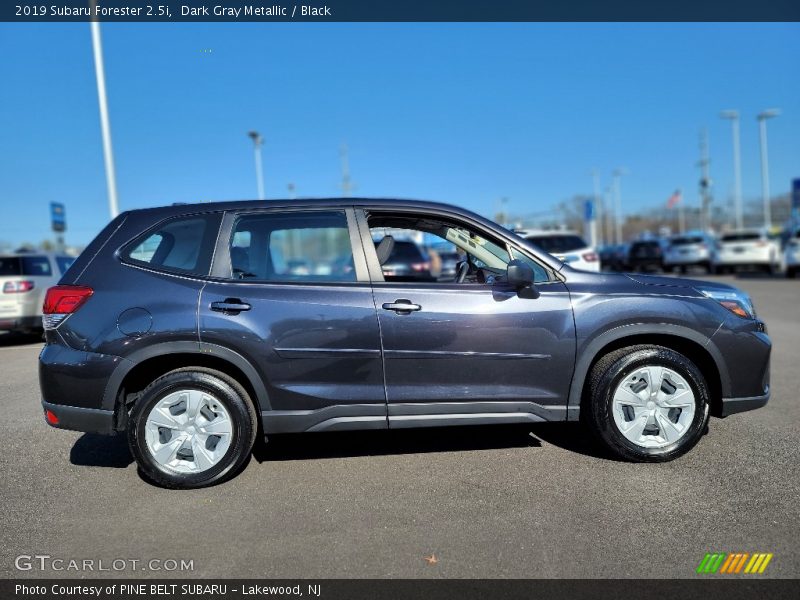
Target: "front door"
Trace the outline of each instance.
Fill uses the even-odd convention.
[[[368,212],[361,218],[362,236],[367,226],[377,251],[371,256],[372,244],[366,245],[381,330],[390,428],[482,422],[510,422],[566,419],[566,407],[575,354],[575,331],[569,294],[564,284],[530,257],[526,257],[536,272],[538,299],[522,298],[502,281],[510,250],[518,258],[526,258],[475,225],[433,215]],[[456,273],[443,273],[441,256],[458,251],[461,259]],[[417,246],[420,256],[410,258],[412,269],[398,269],[398,254],[411,255],[409,241]],[[390,269],[376,271],[375,264],[392,265]],[[408,273],[421,273],[417,279]]]

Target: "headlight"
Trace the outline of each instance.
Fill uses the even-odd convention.
[[[746,293],[738,290],[710,289],[702,289],[697,289],[705,296],[714,300],[733,313],[740,317],[745,318],[755,319],[756,315],[752,301]]]

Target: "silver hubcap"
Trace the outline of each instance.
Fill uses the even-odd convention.
[[[696,405],[695,396],[689,384],[681,375],[669,368],[660,366],[645,366],[628,375],[616,388],[613,398],[613,416],[616,427],[628,440],[643,448],[661,448],[674,443],[686,434],[694,418]]]
[[[226,407],[209,393],[198,390],[186,390],[175,391],[162,399],[152,408],[145,423],[145,434],[146,444],[154,460],[166,470],[181,473],[196,473],[204,471],[216,465],[225,455],[231,443],[233,428],[232,421]]]

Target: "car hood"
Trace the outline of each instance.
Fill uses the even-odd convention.
[[[633,281],[645,285],[678,288],[692,288],[697,289],[698,287],[706,289],[710,288],[730,290],[737,289],[732,286],[726,284],[713,281],[709,281],[684,278],[669,277],[654,275],[647,275],[635,273],[627,273],[623,275]]]

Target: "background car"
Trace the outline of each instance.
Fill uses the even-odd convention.
[[[565,231],[553,231],[519,230],[514,233],[533,243],[546,252],[576,269],[597,272],[601,270],[601,260],[595,249],[588,245],[581,236],[573,232]]]
[[[800,271],[800,227],[792,232],[791,236],[787,240],[784,255],[785,275],[789,278],[795,278]]]
[[[431,271],[431,264],[429,256],[415,243],[410,241],[394,240],[393,248],[387,261],[382,264],[383,275],[389,280],[394,281],[434,281]]]
[[[713,255],[712,266],[715,272],[720,273],[730,272],[739,268],[760,269],[773,273],[780,270],[781,253],[779,241],[772,237],[763,229],[742,229],[723,234],[720,238]]]
[[[631,244],[628,252],[627,265],[629,269],[634,271],[663,270],[664,266],[664,252],[663,243],[660,239],[636,240]]]
[[[17,253],[0,256],[0,331],[29,332],[42,329],[42,309],[44,296],[47,289],[56,284],[75,258],[64,255],[49,253]]]
[[[714,239],[704,234],[696,234],[694,235],[682,235],[671,238],[664,254],[663,262],[665,270],[679,270],[684,274],[689,267],[697,266],[702,267],[707,272],[711,272],[711,262],[714,244]]]

